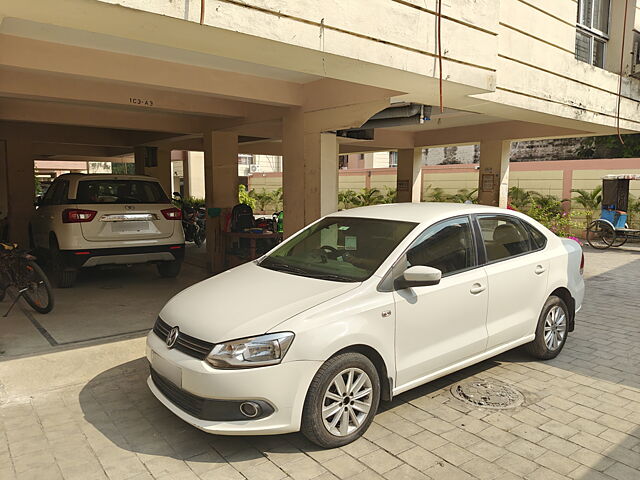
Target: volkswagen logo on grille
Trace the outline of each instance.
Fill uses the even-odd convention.
[[[179,335],[179,328],[177,327],[173,327],[168,333],[165,341],[168,348],[172,348],[174,347]]]

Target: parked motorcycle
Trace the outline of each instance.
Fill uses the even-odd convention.
[[[174,192],[173,195],[175,203],[179,205],[182,211],[182,225],[186,241],[193,242],[199,248],[204,242],[206,238],[206,208],[201,206],[197,207],[186,205],[182,196],[179,192]]]

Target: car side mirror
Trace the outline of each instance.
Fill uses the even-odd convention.
[[[407,268],[400,276],[395,279],[394,283],[394,287],[398,290],[414,287],[435,285],[439,283],[443,273],[438,269],[432,267],[419,265]]]

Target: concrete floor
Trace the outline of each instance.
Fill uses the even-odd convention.
[[[0,319],[3,333],[0,337],[0,360],[19,355],[38,354],[70,346],[113,341],[127,337],[143,335],[152,327],[159,311],[169,298],[185,288],[207,277],[206,271],[195,263],[185,263],[179,276],[174,279],[160,278],[154,265],[134,265],[129,267],[99,268],[82,270],[74,287],[69,289],[54,289],[55,303],[53,311],[44,315],[36,313],[23,301],[6,318]],[[11,300],[8,295],[0,305],[0,316],[8,309]]]
[[[322,451],[297,434],[268,437],[227,437],[206,435],[176,418],[151,395],[144,381],[148,373],[144,358],[144,338],[115,338],[45,348],[45,353],[10,358],[5,355],[0,365],[0,478],[5,479],[244,479],[410,479],[506,479],[549,480],[568,478],[579,480],[640,480],[640,298],[638,292],[640,269],[640,250],[628,249],[586,253],[587,300],[577,319],[577,327],[559,358],[548,362],[534,361],[518,349],[406,393],[383,406],[365,437],[344,448]],[[461,379],[496,379],[514,386],[526,396],[523,405],[514,409],[498,411],[467,406],[451,396],[450,386]],[[119,279],[131,284],[109,298],[127,306],[138,282],[128,274]],[[157,309],[170,294],[164,291],[162,300],[138,286]],[[150,326],[153,307],[151,303],[143,307]],[[92,280],[96,285],[113,285],[114,279]],[[58,331],[57,337],[71,339],[74,333]],[[152,276],[142,268],[139,280]],[[82,316],[69,306],[68,315]],[[125,314],[137,319],[135,308]],[[85,337],[100,330],[90,329]]]

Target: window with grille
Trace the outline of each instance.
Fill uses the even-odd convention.
[[[609,40],[609,24],[610,0],[579,0],[578,5],[578,11],[575,54],[577,59],[601,68],[604,67],[607,40]]]
[[[398,163],[398,152],[396,151],[392,151],[390,152],[389,153],[389,167],[397,167]]]

